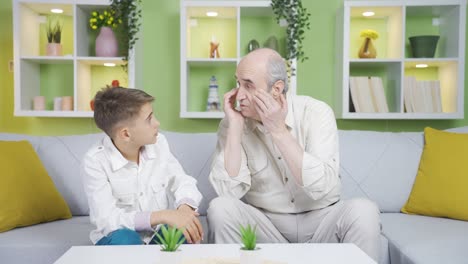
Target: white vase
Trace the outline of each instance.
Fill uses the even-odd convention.
[[[173,252],[167,251],[162,251],[161,249],[159,256],[160,254],[159,262],[157,263],[172,264],[180,264],[182,259],[182,252],[183,251],[179,250]]]
[[[240,249],[240,264],[262,264],[263,262],[263,260],[260,248],[256,248],[255,250],[248,250]]]

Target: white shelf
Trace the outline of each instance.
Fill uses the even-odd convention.
[[[88,19],[93,10],[104,10],[111,3],[107,0],[13,0],[14,67],[15,91],[15,99],[14,114],[18,116],[45,117],[93,117],[93,113],[90,109],[90,102],[97,90],[111,83],[113,79],[118,79],[122,86],[135,87],[135,65],[133,57],[128,61],[126,73],[120,66],[125,63],[121,57],[94,57],[94,41],[98,32],[90,30]],[[45,37],[45,27],[52,8],[60,8],[65,11],[60,15],[63,23],[62,38],[62,48],[64,56],[45,56],[45,46],[47,41]],[[52,111],[54,97],[73,96],[73,111]],[[33,111],[32,102],[35,96],[46,96],[46,111]],[[115,67],[104,67],[105,62],[115,64]]]
[[[180,85],[180,118],[224,118],[224,112],[204,112],[208,94],[209,80],[212,75],[218,79],[218,93],[221,105],[224,93],[235,87],[235,71],[237,64],[246,54],[247,43],[252,39],[256,39],[261,45],[271,36],[276,36],[278,40],[285,39],[286,28],[278,26],[271,8],[270,1],[195,1],[183,0],[181,4],[180,17],[180,52],[181,56],[180,61],[181,68]],[[215,36],[220,43],[220,58],[209,58],[209,44],[211,36]],[[297,76],[293,76],[290,81],[290,94],[296,94],[296,82]],[[210,18],[205,15],[209,11],[218,11],[218,17]],[[285,43],[280,43],[280,53],[282,52],[281,48],[285,48]]]
[[[337,21],[338,48],[337,53],[337,68],[339,78],[337,88],[337,102],[335,106],[335,114],[337,118],[348,119],[462,119],[464,115],[465,35],[466,7],[466,0],[442,0],[420,1],[407,0],[391,1],[363,1],[345,0],[342,10],[338,12]],[[377,76],[382,78],[383,82],[385,95],[389,109],[389,113],[372,113],[354,112],[350,94],[349,81],[351,76]],[[440,86],[443,113],[406,112],[404,101],[405,77],[412,76],[418,80],[437,80]],[[434,58],[413,58],[407,37],[419,35],[434,35],[441,35],[439,40]],[[365,29],[375,29],[379,34],[379,38],[374,41],[377,51],[377,58],[371,59],[365,59],[357,58],[357,51],[363,40],[359,36],[359,32]],[[375,12],[375,17],[363,17],[362,12],[371,10]],[[416,68],[416,64],[427,64],[427,69]]]

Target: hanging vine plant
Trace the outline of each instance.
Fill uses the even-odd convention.
[[[287,33],[286,42],[287,49],[286,52],[286,59],[288,63],[288,67],[294,76],[295,69],[292,66],[292,60],[295,59],[302,62],[308,59],[303,50],[303,45],[302,43],[305,37],[306,30],[310,29],[310,24],[309,20],[310,14],[305,7],[302,6],[301,0],[271,0],[271,6],[276,17],[277,22],[279,25],[282,19],[287,23],[286,35]]]
[[[134,48],[134,47],[138,38],[138,34],[140,29],[142,16],[141,13],[141,4],[142,0],[111,0],[110,8],[115,11],[117,18],[121,20],[123,25],[122,33],[125,41],[121,41],[122,45],[123,45],[124,55],[123,57],[124,61],[129,61],[128,60],[132,54],[128,52]]]

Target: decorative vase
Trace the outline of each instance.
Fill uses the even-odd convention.
[[[117,39],[114,32],[113,31],[110,27],[101,27],[100,31],[96,39],[95,46],[95,52],[97,57],[116,57],[118,52],[118,44]]]
[[[277,47],[279,47],[277,38],[274,36],[270,36],[266,41],[264,45],[264,47],[272,49],[278,52],[279,48]]]
[[[377,54],[376,50],[374,46],[371,38],[366,37],[364,41],[359,50],[358,55],[359,58],[376,58]]]
[[[439,38],[439,36],[435,35],[425,35],[423,36],[415,36],[409,37],[410,44],[413,56],[413,57],[418,58],[433,58],[435,54],[436,49]]]
[[[182,252],[181,250],[173,251],[174,252],[168,251],[162,251],[161,249],[160,253],[160,257],[159,260],[161,260],[157,263],[172,264],[180,264],[182,260]]]
[[[254,50],[259,48],[260,46],[257,40],[253,39],[251,40],[250,40],[247,46],[247,51],[250,52]]]
[[[240,251],[240,264],[261,264],[263,263],[263,259],[261,255],[261,251],[260,248],[256,248],[255,250],[245,250],[241,248]]]
[[[62,56],[62,45],[59,43],[48,43],[46,47],[46,55],[49,56]]]

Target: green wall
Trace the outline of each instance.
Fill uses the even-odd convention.
[[[161,128],[165,130],[192,132],[211,132],[216,131],[219,120],[215,119],[179,119],[180,88],[179,65],[180,60],[179,49],[180,43],[179,1],[165,0],[156,1],[150,0],[143,0],[143,15],[144,19],[142,45],[143,49],[140,63],[143,70],[143,87],[138,87],[144,89],[156,97],[155,110],[157,117],[161,122]],[[303,4],[311,14],[311,30],[307,33],[304,45],[306,54],[310,59],[298,65],[298,94],[308,95],[327,102],[333,107],[335,102],[336,80],[341,77],[335,74],[335,21],[336,13],[344,0],[316,1],[303,0]],[[98,132],[91,118],[45,118],[13,117],[13,73],[8,71],[8,61],[13,58],[12,17],[12,1],[1,1],[0,6],[0,77],[0,132],[24,133],[28,134],[45,135],[80,134]],[[420,131],[426,126],[438,128],[445,128],[468,125],[468,121],[462,120],[338,120],[338,128],[343,129],[355,129],[389,131]],[[465,92],[465,101],[468,102],[468,94]],[[468,115],[465,106],[465,115]]]

